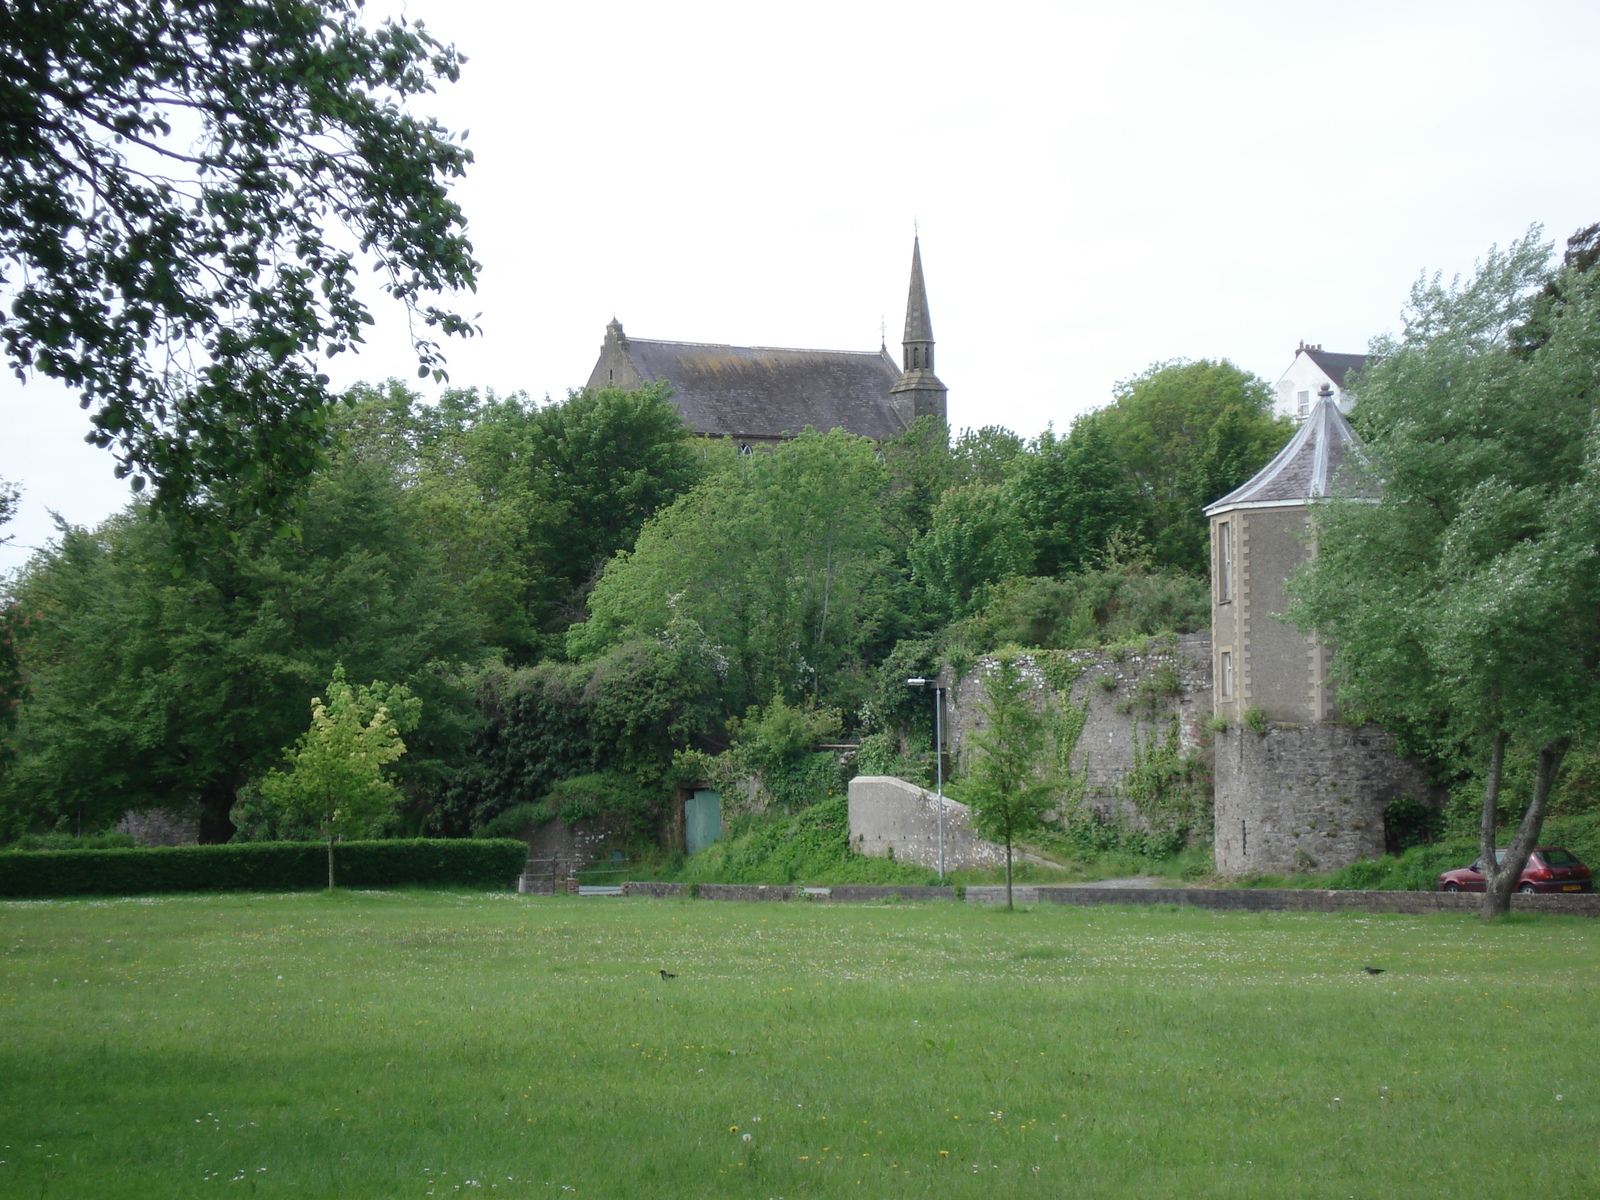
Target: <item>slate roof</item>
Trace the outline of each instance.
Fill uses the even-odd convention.
[[[1367,364],[1367,355],[1324,352],[1319,348],[1305,347],[1303,351],[1341,390],[1346,387],[1346,374],[1351,371],[1359,371]]]
[[[627,337],[625,344],[631,360],[645,381],[668,380],[674,388],[673,400],[689,426],[700,433],[769,438],[797,434],[808,425],[822,431],[837,427],[877,440],[890,440],[904,431],[888,394],[901,373],[887,352],[855,352],[656,341]]]
[[[1255,504],[1287,504],[1325,498],[1341,483],[1345,492],[1355,489],[1357,494],[1369,494],[1358,477],[1344,467],[1364,462],[1360,440],[1331,397],[1319,397],[1292,440],[1264,468],[1245,484],[1204,508],[1208,516],[1229,508]]]

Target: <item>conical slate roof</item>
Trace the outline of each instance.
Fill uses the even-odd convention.
[[[1233,508],[1251,505],[1286,505],[1329,497],[1340,483],[1347,489],[1357,482],[1343,468],[1364,462],[1360,440],[1331,397],[1319,397],[1307,418],[1289,444],[1251,480],[1203,509],[1208,516]]]

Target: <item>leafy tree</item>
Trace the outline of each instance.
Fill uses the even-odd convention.
[[[925,533],[931,523],[933,512],[944,492],[960,481],[961,468],[952,453],[948,427],[932,415],[920,417],[899,437],[881,446],[889,481],[885,526],[892,545],[902,551],[915,536]]]
[[[1026,571],[1032,553],[1026,531],[1018,517],[1010,490],[1003,485],[976,483],[948,490],[934,512],[929,532],[913,541],[909,553],[913,579],[925,589],[930,610],[947,621],[961,618],[984,604],[995,584]]]
[[[1092,564],[1104,551],[1108,538],[1118,531],[1135,527],[1140,520],[1139,495],[1124,464],[1118,457],[1101,413],[1090,413],[1076,420],[1067,438],[1059,438],[1049,429],[1012,461],[1008,484],[1019,523],[1026,531],[1032,550],[1032,566],[1026,573],[1041,576],[1059,576]]]
[[[734,712],[771,695],[826,697],[867,637],[875,590],[884,577],[881,499],[886,475],[871,442],[837,429],[823,435],[810,430],[768,452],[733,459],[645,525],[633,550],[613,558],[589,598],[589,620],[569,631],[568,650],[575,658],[590,659],[625,641],[660,634],[677,616],[691,621],[727,659],[727,701]]]
[[[631,548],[646,520],[694,485],[706,473],[706,444],[696,439],[669,398],[668,385],[660,384],[632,391],[611,388],[571,393],[564,402],[540,408],[531,420],[533,468],[544,498],[561,507],[562,518],[553,530],[547,569],[572,592],[582,592],[612,555]]]
[[[365,832],[401,799],[401,793],[383,773],[383,768],[406,754],[402,734],[416,727],[421,705],[404,686],[378,682],[356,689],[347,683],[342,665],[336,665],[326,696],[311,699],[311,726],[285,754],[290,769],[267,775],[260,784],[264,800],[316,823],[327,841],[328,888],[335,888],[334,840]]]
[[[155,484],[155,506],[169,515],[224,508],[243,518],[258,510],[281,515],[329,446],[327,381],[316,360],[358,344],[371,317],[356,293],[359,267],[370,261],[424,334],[414,338],[422,375],[442,374],[437,334],[471,334],[466,318],[423,301],[426,294],[474,286],[476,270],[461,213],[447,191],[472,157],[439,123],[405,112],[406,100],[458,75],[460,58],[413,22],[365,24],[359,0],[154,0],[19,0],[0,9],[0,284],[6,294],[0,339],[19,378],[37,372],[75,387],[92,413],[92,442],[115,451],[117,475]]]
[[[977,707],[982,723],[973,737],[974,757],[961,793],[973,808],[973,827],[983,836],[1002,841],[1005,847],[1006,902],[1008,910],[1013,907],[1012,866],[1014,840],[1042,827],[1055,802],[1052,774],[1051,722],[1034,702],[1034,687],[1023,669],[1020,653],[1011,647],[998,653],[983,681],[984,694]]]
[[[230,815],[240,786],[269,768],[303,723],[306,702],[340,661],[363,677],[402,680],[429,703],[430,725],[415,737],[406,778],[423,792],[463,750],[473,728],[456,665],[481,646],[481,623],[447,580],[421,530],[409,520],[399,481],[386,463],[339,455],[306,491],[299,538],[278,536],[268,519],[245,526],[229,549],[210,555],[204,574],[186,569],[171,528],[139,506],[91,531],[67,530],[57,546],[35,556],[18,580],[15,597],[30,620],[20,651],[29,694],[10,740],[16,756],[0,779],[0,816],[23,828],[81,812],[85,827],[104,826],[125,809],[198,802],[203,841],[226,841],[233,831]]]
[[[24,623],[24,616],[19,606],[5,597],[0,597],[0,733],[13,724],[22,699],[22,678],[17,649],[17,641]],[[18,489],[4,479],[0,479],[0,527],[9,522],[14,515],[19,498]],[[0,767],[5,762],[6,746],[0,742]],[[0,546],[12,540],[13,535],[0,536]]]
[[[1379,503],[1333,502],[1318,512],[1318,554],[1294,579],[1296,622],[1334,645],[1340,700],[1348,711],[1388,724],[1444,756],[1463,755],[1481,770],[1484,786],[1480,839],[1489,882],[1483,916],[1502,914],[1533,846],[1567,749],[1573,740],[1600,727],[1600,426],[1600,273],[1569,266],[1551,280],[1548,249],[1534,233],[1503,251],[1491,250],[1471,279],[1450,286],[1424,278],[1412,291],[1401,338],[1375,342],[1376,362],[1364,375],[1359,419],[1383,492]],[[1509,749],[1535,760],[1527,802],[1505,858],[1495,863],[1496,824]]]
[[[1024,452],[1026,442],[1007,428],[990,425],[974,430],[964,429],[950,450],[958,471],[958,482],[998,484],[1004,481],[1011,463]]]
[[[1155,364],[1141,375],[1117,385],[1115,403],[1096,417],[1117,456],[1138,488],[1143,510],[1143,533],[1155,551],[1155,562],[1202,574],[1207,570],[1208,530],[1201,509],[1248,479],[1286,443],[1293,431],[1292,421],[1271,415],[1272,394],[1268,383],[1224,360],[1176,361]]]

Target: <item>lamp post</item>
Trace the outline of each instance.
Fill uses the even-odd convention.
[[[938,873],[942,884],[945,877],[944,832],[944,804],[942,792],[942,714],[943,698],[948,689],[940,686],[935,681],[920,677],[906,679],[907,686],[918,688],[931,687],[934,694],[935,712],[935,735],[936,789],[938,808]]]

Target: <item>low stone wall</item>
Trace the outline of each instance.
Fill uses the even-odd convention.
[[[851,848],[866,856],[891,857],[937,870],[939,865],[939,800],[936,794],[892,776],[856,776],[848,785],[849,834]],[[1004,848],[977,836],[970,828],[970,808],[946,797],[944,801],[944,859],[946,871],[994,866],[1004,862]]]
[[[956,894],[954,887],[908,885],[902,886],[860,885],[835,885],[827,889],[827,896],[814,896],[813,899],[825,899],[835,902],[869,902],[892,898],[912,901],[955,900]]]
[[[767,900],[784,901],[792,899],[798,889],[788,885],[750,885],[700,884],[698,888],[698,897],[702,899],[729,901],[758,901]]]
[[[685,895],[686,885],[679,883],[629,881],[623,884],[623,894],[627,896],[659,899],[680,898]]]
[[[1480,894],[1407,891],[1360,891],[1356,890],[1175,888],[1089,888],[1060,886],[1036,888],[1037,901],[1067,905],[1125,904],[1190,906],[1216,911],[1277,912],[1334,912],[1351,911],[1412,914],[1444,912],[1477,913],[1482,903]],[[1513,911],[1553,913],[1560,915],[1600,916],[1600,893],[1569,895],[1512,895],[1511,904]]]
[[[1111,904],[1186,906],[1221,912],[1357,912],[1419,914],[1447,912],[1476,914],[1481,906],[1481,895],[1466,893],[1291,889],[1154,888],[1110,888],[1094,886],[1016,885],[1013,890],[1015,903],[1088,906]],[[703,884],[696,889],[701,898],[718,900],[868,902],[894,897],[909,901],[954,900],[955,888],[921,886],[837,885],[823,890],[797,886],[721,885]],[[1574,894],[1512,895],[1512,911],[1600,917],[1600,893]],[[661,899],[685,897],[689,884],[636,882],[624,884],[624,895]],[[965,887],[966,903],[1004,904],[1004,886]]]

